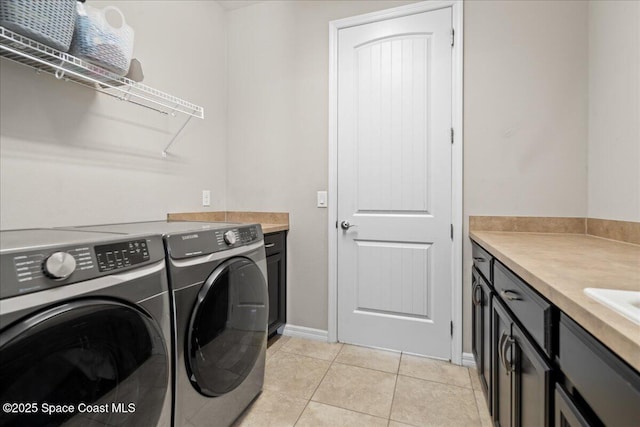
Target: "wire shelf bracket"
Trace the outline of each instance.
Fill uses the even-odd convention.
[[[124,101],[168,115],[174,116],[178,113],[186,114],[188,118],[180,128],[162,152],[163,157],[167,157],[167,151],[193,117],[204,119],[204,108],[189,102],[130,79],[118,75],[68,54],[49,47],[26,37],[20,35],[0,26],[0,56],[34,69],[39,74],[43,72],[53,75],[59,80],[73,82],[118,99]]]

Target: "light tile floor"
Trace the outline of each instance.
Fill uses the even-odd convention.
[[[418,426],[490,426],[491,422],[475,370],[457,366],[444,362],[398,353],[340,344],[332,344],[295,338],[281,337],[270,343],[267,353],[265,381],[262,393],[235,423],[234,427],[258,426],[281,427],[289,426],[328,427],[376,426],[387,427]]]

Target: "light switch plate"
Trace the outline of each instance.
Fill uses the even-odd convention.
[[[318,191],[317,194],[317,207],[320,208],[327,208],[327,191]]]

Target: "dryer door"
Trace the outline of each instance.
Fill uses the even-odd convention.
[[[187,349],[186,366],[189,378],[195,389],[205,396],[216,397],[229,392],[241,384],[250,372],[266,345],[268,306],[267,284],[262,272],[254,262],[246,258],[237,257],[229,259],[216,268],[206,281],[199,292],[197,301],[191,316],[186,343]]]
[[[162,410],[168,386],[169,362],[161,332],[152,319],[140,309],[113,301],[92,299],[69,302],[40,312],[18,322],[0,333],[0,403],[4,404],[0,416],[0,426],[44,426],[63,425],[93,426],[116,425],[121,426],[156,425]]]

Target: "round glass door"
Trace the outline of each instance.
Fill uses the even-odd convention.
[[[96,426],[112,425],[125,426],[156,424],[163,408],[168,386],[169,364],[166,347],[160,330],[147,314],[131,306],[106,300],[79,300],[46,310],[21,321],[0,333],[0,403],[4,404],[0,416],[0,426],[52,426],[63,425]]]
[[[268,306],[267,284],[261,271],[255,263],[245,258],[233,258],[220,265],[209,277],[201,288],[191,319],[186,343],[187,347],[186,367],[192,384],[202,395],[213,397],[220,396],[236,388],[249,374],[266,345]]]

